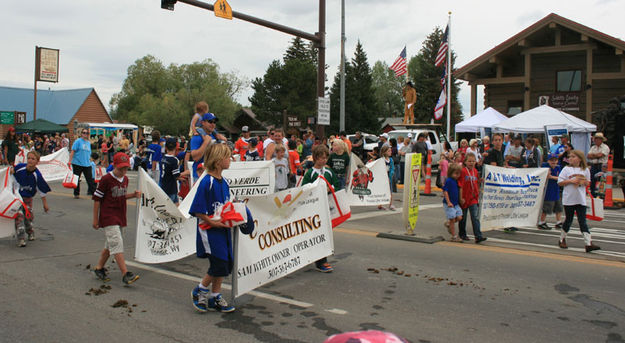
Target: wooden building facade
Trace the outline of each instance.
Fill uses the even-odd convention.
[[[521,32],[485,53],[456,71],[458,78],[467,81],[471,87],[471,116],[477,112],[477,85],[484,85],[484,107],[492,107],[505,114],[512,115],[545,104],[577,116],[587,121],[592,122],[592,113],[607,108],[610,99],[625,94],[625,42],[575,22],[552,13]]]

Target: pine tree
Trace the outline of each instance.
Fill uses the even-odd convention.
[[[434,117],[434,108],[440,95],[442,87],[440,81],[444,71],[444,64],[439,67],[435,67],[434,62],[443,37],[443,31],[437,26],[423,43],[422,47],[418,54],[410,59],[408,67],[409,73],[417,92],[417,102],[415,105],[415,122],[420,123],[429,123]],[[455,124],[461,121],[462,113],[462,109],[458,100],[459,84],[453,74],[454,69],[455,55],[452,50],[452,55],[451,120],[451,125],[452,131]],[[447,109],[445,109],[445,113],[442,119],[436,122],[443,124],[443,131],[446,130],[446,114]]]
[[[380,107],[380,117],[403,116],[404,106],[404,102],[402,98],[402,88],[405,82],[405,78],[402,76],[397,78],[394,73],[385,62],[377,61],[372,70],[372,75],[374,91],[377,103]]]
[[[378,119],[379,110],[374,93],[372,76],[372,72],[367,59],[367,56],[360,41],[358,41],[354,55],[351,61],[346,64],[345,121],[346,131],[352,132],[356,131],[375,132],[379,131],[379,123]],[[331,90],[331,132],[338,133],[340,116],[339,106],[340,96],[340,75],[338,72]]]

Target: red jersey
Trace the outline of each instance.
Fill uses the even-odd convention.
[[[289,162],[290,172],[295,175],[297,175],[297,169],[301,166],[299,154],[295,151],[291,150],[290,149],[288,153],[289,157]]]
[[[467,208],[471,205],[478,204],[479,200],[479,179],[478,172],[476,168],[471,169],[470,171],[467,167],[463,167],[460,177],[458,180],[458,185],[462,190],[462,197],[465,202],[461,206],[462,209]]]
[[[245,161],[245,155],[247,151],[249,148],[249,143],[246,141],[241,137],[235,142],[234,149],[234,154],[239,154],[241,159],[241,161]]]
[[[104,227],[114,225],[119,225],[121,228],[127,226],[126,215],[127,209],[126,198],[128,183],[128,178],[125,176],[120,179],[116,178],[111,171],[102,177],[92,198],[95,201],[100,201],[99,227]]]

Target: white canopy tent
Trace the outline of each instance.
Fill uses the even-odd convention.
[[[502,114],[496,110],[491,107],[486,108],[486,109],[455,125],[455,132],[469,132],[476,133],[480,132],[483,128],[490,128],[494,125],[508,119],[508,117]]]
[[[496,132],[535,133],[545,133],[545,126],[558,125],[566,127],[569,132],[590,133],[597,130],[596,125],[587,122],[574,116],[561,111],[547,105],[543,105],[518,114],[506,120],[494,125],[492,129]]]

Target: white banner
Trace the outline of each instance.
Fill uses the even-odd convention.
[[[3,217],[0,217],[0,238],[10,237],[15,234],[15,220]],[[13,187],[14,178],[9,174],[9,168],[5,168],[0,171],[0,192],[6,188],[12,189]]]
[[[37,167],[40,171],[46,182],[62,180],[69,170],[68,164],[69,162],[69,155],[68,148],[62,148],[56,152],[41,157]],[[15,158],[15,164],[26,163],[27,155],[28,151],[21,148]]]
[[[531,227],[535,226],[541,211],[544,198],[544,192],[549,168],[533,168],[513,169],[484,165],[484,189],[481,203],[480,220],[482,231],[504,227]]]
[[[174,261],[196,253],[196,219],[181,211],[147,173],[139,167],[139,190],[143,193],[139,202],[138,200],[137,229],[135,252],[135,259],[140,262],[149,263],[161,263]]]
[[[346,186],[346,190],[350,206],[359,206],[386,205],[390,203],[391,195],[389,179],[384,159],[380,158],[375,161],[364,164],[355,154],[351,154],[350,161],[349,178]]]
[[[256,221],[255,231],[249,236],[240,234],[238,240],[235,265],[237,278],[233,287],[233,295],[237,297],[263,285],[281,278],[322,258],[332,254],[334,246],[326,187],[324,180],[319,180],[314,183],[290,189],[270,195],[248,198],[247,205]]]
[[[231,199],[242,198],[246,198],[251,196],[266,195],[273,193],[275,189],[275,169],[272,161],[251,161],[247,162],[231,162],[229,169],[223,170],[223,177],[227,179],[230,185]],[[201,177],[196,181],[191,174],[190,185],[194,185]],[[188,167],[191,171],[193,162],[188,162]]]

